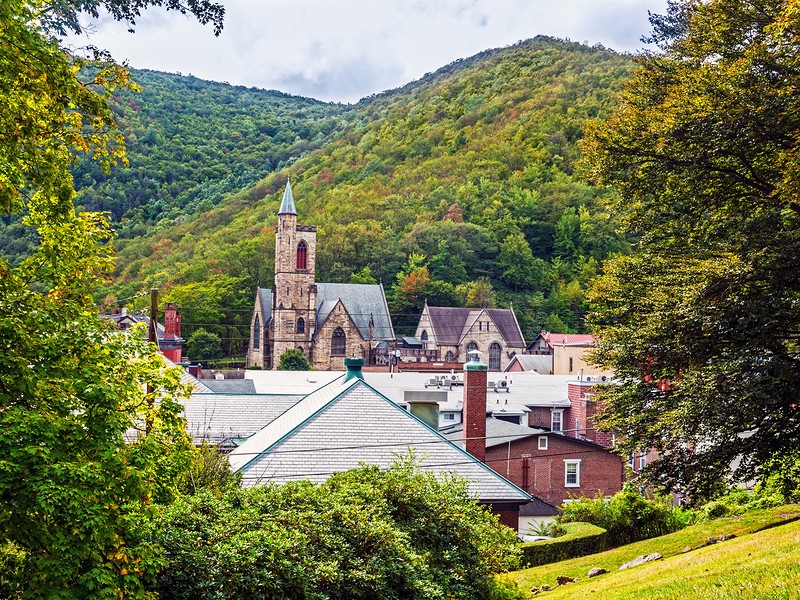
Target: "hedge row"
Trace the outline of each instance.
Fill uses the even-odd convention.
[[[579,522],[572,522],[561,525],[566,531],[565,535],[549,540],[521,544],[522,554],[522,564],[528,567],[532,567],[604,551],[608,545],[608,538],[606,530],[592,524]]]

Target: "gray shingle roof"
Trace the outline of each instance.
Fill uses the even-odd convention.
[[[507,372],[513,362],[517,361],[524,371],[535,371],[544,374],[549,374],[553,366],[553,359],[552,355],[540,355],[516,354],[506,369]]]
[[[224,379],[220,380],[212,379],[205,379],[201,381],[210,391],[216,393],[239,394],[256,394],[256,389],[253,381],[249,379]]]
[[[229,454],[232,467],[242,473],[244,486],[303,479],[321,482],[333,474],[357,467],[361,462],[386,468],[412,447],[420,459],[422,469],[438,474],[456,472],[470,481],[470,489],[483,502],[520,502],[529,499],[528,495],[376,391],[362,380],[340,378],[312,393],[280,416]]]
[[[194,393],[184,404],[184,413],[187,420],[187,429],[196,444],[206,441],[215,445],[226,439],[249,437],[261,429],[302,399],[300,395],[261,395],[251,394],[241,395],[213,393],[209,394]]]
[[[369,323],[372,318],[374,325],[373,339],[378,340],[394,339],[394,333],[382,285],[374,284],[317,283],[317,328],[321,327],[337,300],[341,300],[345,308],[364,339],[369,340]]]
[[[505,444],[510,441],[519,440],[534,435],[547,433],[546,430],[534,428],[528,426],[511,423],[503,420],[490,417],[486,419],[486,447],[488,448]],[[450,440],[463,445],[461,441],[463,434],[463,424],[459,424],[449,429],[445,435]]]
[[[521,331],[512,309],[484,309],[449,307],[437,307],[427,306],[438,345],[456,345],[461,343],[467,332],[484,310],[491,319],[502,336],[507,346],[523,348],[525,346]]]
[[[264,320],[263,326],[264,325],[270,322],[272,318],[272,290],[269,288],[258,288],[257,294]]]

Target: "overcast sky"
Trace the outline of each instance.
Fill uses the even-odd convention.
[[[667,0],[220,0],[227,9],[223,33],[216,39],[210,26],[202,27],[193,18],[157,10],[148,10],[137,23],[135,34],[127,33],[127,27],[105,18],[93,24],[95,30],[87,42],[109,50],[117,60],[128,60],[132,67],[190,74],[205,79],[276,90],[328,101],[354,102],[365,96],[403,85],[459,58],[464,58],[486,49],[506,46],[542,34],[634,52],[643,48],[639,38],[649,31],[648,12],[663,13]]]

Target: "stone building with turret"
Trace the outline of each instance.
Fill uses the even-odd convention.
[[[277,370],[281,355],[288,350],[300,349],[316,370],[342,370],[345,357],[363,358],[369,363],[373,361],[373,350],[378,343],[395,339],[386,299],[382,285],[330,283],[316,283],[315,278],[316,254],[316,226],[298,225],[295,204],[290,184],[288,180],[279,211],[276,233],[275,276],[273,287],[257,289],[251,323],[251,333],[246,365]]]

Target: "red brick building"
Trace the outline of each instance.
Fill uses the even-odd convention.
[[[557,506],[572,496],[594,496],[599,492],[608,496],[621,490],[625,472],[622,457],[595,443],[570,437],[565,435],[508,423],[497,419],[489,418],[487,422],[486,464],[527,492]]]

